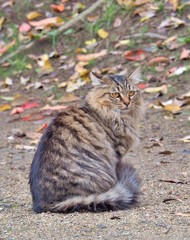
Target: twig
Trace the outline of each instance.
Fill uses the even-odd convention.
[[[79,21],[84,19],[86,16],[92,12],[102,4],[105,0],[98,0],[91,6],[76,17],[67,22],[63,25],[54,31],[55,36],[56,35],[60,35],[59,34],[67,29]],[[4,63],[6,61],[19,53],[20,53],[25,50],[30,48],[40,40],[48,39],[50,36],[50,34],[46,33],[48,34],[43,36],[39,39],[34,41],[27,44],[22,45],[15,51],[7,55],[0,60],[0,64]]]
[[[163,40],[167,39],[167,37],[156,33],[149,32],[147,33],[138,33],[133,35],[129,35],[122,38],[124,39],[125,38],[131,38],[146,37],[155,38]]]

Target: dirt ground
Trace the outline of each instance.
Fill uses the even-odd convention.
[[[0,149],[0,240],[69,240],[78,239],[83,240],[100,239],[107,240],[111,239],[134,240],[155,240],[159,239],[168,240],[190,240],[190,143],[185,143],[179,140],[190,133],[190,124],[187,119],[189,115],[189,110],[180,112],[174,115],[161,109],[153,109],[148,107],[150,103],[155,103],[154,95],[143,94],[147,107],[145,117],[141,124],[141,137],[140,146],[135,150],[128,153],[128,161],[134,165],[138,172],[142,181],[141,186],[141,193],[138,203],[130,209],[124,211],[97,213],[86,213],[58,214],[47,213],[35,214],[32,210],[32,201],[28,181],[29,170],[37,144],[37,142],[31,143],[32,139],[21,133],[35,132],[44,123],[50,122],[53,116],[46,117],[41,120],[27,122],[19,120],[10,115],[10,111],[0,112],[0,129],[1,127]],[[172,92],[168,95],[159,97],[160,101],[168,99],[173,95],[181,95],[190,90],[188,72],[184,77],[180,77],[176,80],[171,79],[166,81],[168,85],[172,86]],[[44,89],[41,89],[25,91],[19,84],[14,84],[8,95],[14,95],[18,93],[27,95],[31,98],[38,98],[44,101],[45,96]],[[111,57],[106,57],[97,62],[98,67],[100,68],[121,64],[125,65],[125,60],[118,56],[111,55]],[[121,26],[114,34],[120,34],[120,36],[130,34],[128,30],[129,26],[140,27],[139,23],[133,24],[136,21],[134,17],[129,21],[128,15],[123,22],[125,26]],[[59,70],[57,74],[66,80],[66,76],[71,75],[72,69],[67,70]],[[151,21],[150,26],[150,32],[161,20],[161,12],[156,20]],[[63,41],[58,43],[57,49],[62,49],[70,47]],[[111,48],[111,44],[105,42],[100,46],[98,46],[97,51],[106,46]],[[75,93],[82,98],[84,95],[85,87]],[[78,36],[82,36],[79,40],[80,44],[84,40],[82,31],[77,31]],[[32,73],[32,81],[35,81],[36,74]],[[144,62],[141,64],[145,74],[146,74]],[[32,50],[36,53],[38,50],[38,45]],[[159,72],[155,74],[155,78],[163,74]],[[152,84],[159,85],[159,81]],[[147,43],[144,39],[142,45]],[[160,50],[162,54],[166,50]],[[112,45],[116,44],[113,40]],[[47,49],[51,46],[46,45]],[[26,76],[31,73],[25,73]],[[4,103],[1,99],[0,103]]]

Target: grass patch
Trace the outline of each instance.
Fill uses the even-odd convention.
[[[28,70],[27,67],[27,63],[28,65],[29,61],[26,56],[22,55],[17,55],[15,56],[8,61],[8,63],[11,65],[7,68],[4,68],[0,66],[1,77],[3,78],[15,75],[21,73],[22,73],[27,70]]]
[[[104,12],[102,12],[102,14],[100,18],[96,21],[92,23],[90,23],[86,21],[84,22],[84,26],[85,30],[91,34],[94,38],[94,36],[98,31],[99,29],[104,28],[108,30],[109,29],[112,27],[112,24],[116,16],[116,14],[121,15],[119,16],[126,14],[126,10],[125,10],[119,6],[116,2],[112,0],[108,0],[107,2],[107,6]]]

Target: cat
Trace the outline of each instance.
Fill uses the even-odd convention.
[[[67,213],[75,211],[90,211],[94,212],[126,209],[136,202],[140,189],[140,181],[135,169],[126,162],[126,154],[139,140],[139,134],[138,125],[143,113],[143,102],[140,91],[136,85],[141,79],[141,72],[138,67],[130,76],[118,75],[103,75],[93,72],[90,75],[93,87],[86,97],[86,102],[83,107],[78,108],[73,106],[69,107],[62,112],[58,114],[48,127],[41,139],[31,165],[29,180],[30,188],[33,200],[33,210],[37,213],[46,212]]]

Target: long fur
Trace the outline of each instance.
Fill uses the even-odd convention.
[[[136,202],[137,197],[139,193],[140,181],[138,177],[136,172],[133,167],[127,164],[121,164],[118,170],[118,179],[114,187],[105,192],[98,195],[94,194],[87,196],[80,196],[72,197],[62,202],[51,204],[45,207],[48,210],[52,212],[65,213],[76,211],[86,211],[84,210],[95,212],[100,211],[117,210],[121,210],[129,208],[132,204]]]
[[[85,106],[80,108],[70,107],[61,112],[57,116],[48,127],[39,144],[32,163],[29,177],[30,189],[32,194],[33,204],[33,210],[38,213],[50,211],[53,212],[66,213],[76,211],[100,211],[126,209],[135,202],[139,193],[140,182],[134,168],[126,163],[125,156],[128,151],[139,142],[138,124],[143,112],[143,103],[138,89],[131,79],[127,80],[124,76],[116,75],[102,77],[101,75],[94,76],[96,83],[101,85],[94,88],[87,94]],[[113,98],[112,92],[116,92],[120,94],[120,98]],[[135,91],[134,96],[129,97],[130,90]],[[132,79],[137,74],[132,74]],[[101,81],[97,81],[99,76]],[[139,71],[137,75],[139,80]]]

